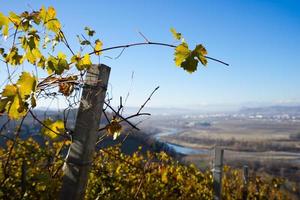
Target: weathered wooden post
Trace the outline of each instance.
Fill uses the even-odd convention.
[[[214,199],[217,200],[221,200],[221,196],[222,178],[223,158],[224,150],[219,147],[215,147],[215,157],[214,162],[213,175],[213,179],[214,195]]]
[[[89,171],[91,164],[97,138],[97,130],[99,126],[102,111],[105,98],[110,71],[110,67],[102,64],[100,65],[92,65],[90,69],[87,72],[82,94],[80,105],[77,116],[74,132],[72,136],[72,141],[63,169],[64,176],[63,177],[63,183],[60,196],[60,199],[65,200],[78,200],[84,198],[86,185],[87,184]]]
[[[247,200],[248,192],[249,175],[249,173],[248,166],[246,165],[244,165],[243,168],[243,193],[242,198],[243,200]]]

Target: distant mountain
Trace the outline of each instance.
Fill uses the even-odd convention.
[[[269,106],[267,107],[260,107],[246,108],[242,108],[239,112],[239,113],[251,115],[249,114],[256,114],[273,115],[285,114],[296,115],[300,115],[300,106]]]

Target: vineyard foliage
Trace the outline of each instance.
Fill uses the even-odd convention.
[[[96,151],[94,158],[86,193],[86,199],[198,199],[213,199],[213,182],[211,170],[201,171],[192,165],[184,165],[174,160],[165,153],[150,153],[142,154],[140,150],[132,155],[126,155],[121,152],[119,146],[116,146]],[[52,141],[46,140],[40,144],[30,138],[29,139],[16,141],[8,140],[6,147],[0,149],[1,166],[0,167],[0,176],[1,182],[0,199],[57,199],[62,181],[62,175],[63,159],[70,142],[68,141]],[[223,195],[224,199],[241,199],[244,190],[248,190],[248,199],[289,199],[286,192],[281,189],[282,180],[276,179],[264,179],[260,177],[253,177],[250,182],[247,188],[243,188],[243,179],[240,171],[225,167],[225,173],[223,181]],[[11,149],[12,145],[15,145],[12,152],[9,155],[7,149]],[[4,165],[10,159],[10,165]]]

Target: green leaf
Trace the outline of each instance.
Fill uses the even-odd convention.
[[[102,54],[101,50],[102,50],[103,43],[98,39],[95,41],[95,45],[94,50],[96,55],[101,55]]]
[[[9,19],[4,15],[2,15],[4,14],[0,12],[0,31],[1,29],[4,36],[8,36],[9,23]]]
[[[173,28],[170,29],[170,30],[173,35],[173,37],[177,40],[181,40],[182,38],[182,34],[181,33],[177,33],[175,29]]]
[[[43,123],[46,127],[43,127],[41,131],[43,135],[44,135],[50,138],[50,139],[54,139],[58,137],[60,135],[58,134],[63,134],[65,129],[64,124],[65,123],[61,120],[54,121],[50,119],[46,119]]]

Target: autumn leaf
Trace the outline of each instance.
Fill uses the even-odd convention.
[[[189,49],[187,44],[185,43],[183,43],[179,45],[175,48],[175,55],[174,53],[175,57],[174,60],[176,65],[179,66],[185,61],[185,59],[189,57],[191,53],[191,51]]]
[[[193,51],[191,51],[188,47],[187,43],[183,42],[175,48],[175,51],[174,56],[175,56],[174,60],[176,65],[181,67],[188,72],[191,73],[195,72],[197,70],[198,62],[200,61],[204,66],[207,64],[207,60],[205,56],[207,55],[207,52],[203,45],[197,45]]]
[[[46,64],[47,70],[49,74],[54,73],[60,75],[65,71],[63,70],[69,69],[69,65],[66,59],[66,55],[64,53],[60,52],[59,52],[57,56],[58,57],[51,56],[47,59]],[[44,64],[43,63],[43,60],[38,61],[40,62],[41,61],[40,65]]]
[[[10,84],[5,87],[1,95],[0,104],[0,109],[1,113],[5,112],[6,111],[10,119],[18,119],[22,117],[26,114],[29,105],[27,101],[30,97],[35,92],[36,88],[36,78],[29,73],[27,72],[22,72],[22,73],[18,80],[16,84]]]
[[[120,136],[122,129],[122,128],[121,124],[120,124],[118,119],[112,119],[110,123],[110,125],[109,123],[106,127],[106,129],[109,135],[113,135],[113,140],[116,140],[118,136],[119,137]]]
[[[170,29],[170,30],[173,35],[173,37],[177,40],[181,40],[182,38],[182,34],[181,33],[177,33],[175,29],[173,28]]]
[[[54,8],[53,7],[49,7],[46,11],[46,8],[43,6],[40,10],[39,15],[44,24],[45,27],[49,30],[53,31],[54,33],[58,33],[60,31],[61,25],[59,21],[57,20],[56,16],[56,12]]]
[[[167,182],[168,184],[168,173],[167,169],[162,169],[161,172],[161,178],[162,182],[166,184]]]
[[[36,88],[37,82],[36,78],[33,76],[28,72],[22,72],[22,73],[18,81],[17,80],[17,84],[19,91],[20,97],[25,100],[26,99],[31,95],[31,93],[35,92]]]
[[[9,23],[9,19],[4,15],[2,15],[4,14],[0,12],[0,31],[1,29],[4,36],[8,36]]]
[[[78,70],[80,70],[89,69],[92,64],[91,59],[90,61],[90,56],[89,54],[85,54],[82,58],[80,55],[81,54],[76,54],[78,55],[74,55],[71,59],[71,62],[74,63]]]
[[[201,45],[197,45],[193,52],[195,52],[196,56],[199,60],[204,66],[207,64],[207,60],[205,56],[207,55],[207,51],[204,46],[200,44]]]
[[[19,56],[18,49],[19,48],[13,47],[5,57],[5,61],[8,63],[12,65],[19,65],[23,63],[23,57],[24,56],[20,55]]]
[[[99,40],[98,39],[95,41],[95,45],[94,50],[96,55],[101,55],[102,54],[101,50],[102,50],[103,43]]]
[[[59,92],[63,94],[65,96],[69,96],[74,90],[74,80],[77,80],[78,77],[76,76],[70,76],[66,78],[65,77],[63,81],[59,83]]]
[[[19,17],[16,13],[12,12],[9,12],[9,18],[13,23],[16,27],[19,26],[20,22],[21,24],[21,20],[20,15]]]
[[[41,131],[42,134],[50,138],[51,139],[56,139],[59,135],[64,133],[65,128],[64,126],[64,122],[61,120],[54,121],[49,118],[45,120],[44,119],[43,124],[47,127],[43,127]]]

